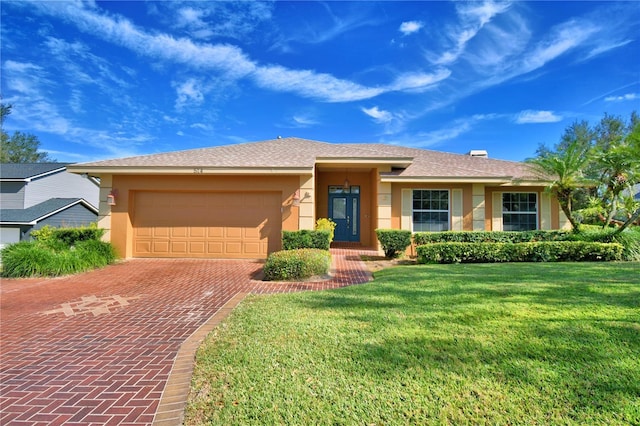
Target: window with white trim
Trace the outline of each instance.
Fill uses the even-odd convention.
[[[431,232],[446,231],[450,229],[450,196],[448,190],[413,190],[412,201],[412,220],[413,232]]]
[[[538,201],[537,193],[502,193],[502,203],[503,231],[521,231],[534,230],[538,229]]]

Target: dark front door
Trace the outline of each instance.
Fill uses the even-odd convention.
[[[339,186],[329,186],[329,217],[336,225],[334,236],[334,241],[341,242],[360,242],[360,195],[358,186],[353,186],[346,188]]]

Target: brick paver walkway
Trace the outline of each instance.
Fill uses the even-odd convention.
[[[0,289],[0,425],[134,425],[179,424],[184,403],[195,349],[204,335],[248,293],[272,293],[335,288],[369,281],[370,275],[358,254],[374,252],[351,249],[332,249],[335,269],[331,280],[313,283],[270,283],[256,280],[263,264],[253,261],[174,259],[169,260],[137,259],[110,266],[101,270],[66,278],[50,279],[3,280]]]

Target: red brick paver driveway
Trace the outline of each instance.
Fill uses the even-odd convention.
[[[368,281],[371,277],[357,255],[364,251],[333,249],[335,272],[332,280],[316,283],[266,283],[255,279],[263,264],[253,261],[198,260],[131,260],[96,271],[67,278],[2,281],[0,304],[0,425],[90,425],[148,425],[156,422],[161,399],[165,401],[167,380],[175,377],[174,363],[182,344],[228,302],[239,300],[247,293],[268,293],[335,288]],[[185,394],[176,400],[185,400]]]

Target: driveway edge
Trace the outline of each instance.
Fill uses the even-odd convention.
[[[153,426],[177,426],[182,424],[187,400],[190,389],[192,375],[194,368],[195,354],[204,339],[222,320],[228,316],[231,312],[246,296],[248,292],[238,292],[182,343],[174,361],[170,374],[153,421]]]

